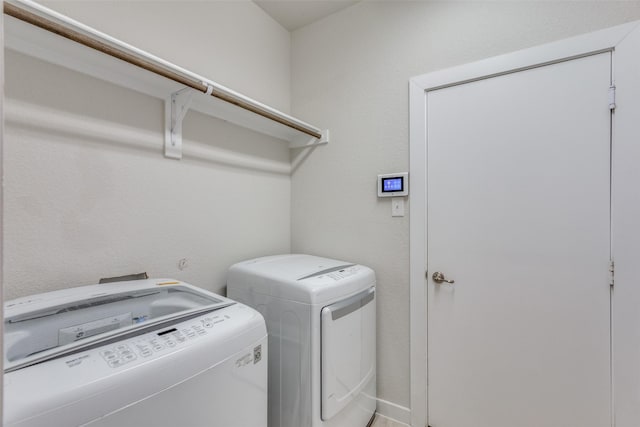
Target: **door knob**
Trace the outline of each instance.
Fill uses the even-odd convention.
[[[437,283],[442,283],[444,282],[452,284],[456,282],[453,280],[446,279],[443,273],[439,272],[435,272],[432,276],[433,280]]]

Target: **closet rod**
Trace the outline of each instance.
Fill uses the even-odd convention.
[[[212,96],[269,119],[318,139],[322,137],[321,132],[283,116],[276,114],[267,107],[256,103],[252,103],[214,83],[203,79],[195,80],[173,70],[169,66],[142,58],[138,55],[128,52],[125,48],[109,44],[40,15],[36,14],[16,5],[4,1],[4,13],[15,18],[63,37],[146,70],[154,73],[204,93],[212,86],[213,87]]]

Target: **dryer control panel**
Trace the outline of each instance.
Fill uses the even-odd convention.
[[[360,269],[359,266],[353,266],[351,267],[345,268],[335,271],[326,274],[326,276],[336,281],[341,280],[354,275],[358,273]],[[317,277],[322,278],[322,275]]]

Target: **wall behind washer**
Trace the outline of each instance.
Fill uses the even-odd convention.
[[[158,100],[7,50],[6,69],[6,115],[4,173],[4,299],[50,290],[98,282],[99,278],[145,271],[153,277],[174,277],[224,294],[227,268],[233,263],[254,256],[290,252],[290,153],[286,143],[190,111],[184,122],[184,158],[180,161],[163,158],[164,105]],[[252,2],[91,2],[51,2],[46,5],[121,39],[285,111],[289,110],[289,34]]]
[[[232,1],[165,0],[94,0],[88,1],[48,0],[40,1],[43,5],[164,59],[284,112],[288,112],[290,107],[290,34],[250,0]]]
[[[410,397],[409,362],[409,239],[423,236],[410,236],[408,217],[391,217],[390,200],[376,197],[376,174],[408,170],[408,81],[410,77],[622,23],[640,18],[640,2],[427,2],[365,1],[292,33],[292,112],[301,119],[310,118],[331,130],[331,144],[314,149],[311,155],[304,149],[294,153],[294,165],[304,158],[294,170],[292,182],[292,250],[346,259],[368,265],[376,271],[378,279],[378,388],[382,412],[407,422]]]

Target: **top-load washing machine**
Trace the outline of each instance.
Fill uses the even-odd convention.
[[[11,300],[5,303],[4,320],[4,404],[3,425],[7,427],[83,426],[102,427],[147,426],[152,427],[267,427],[267,331],[262,316],[252,308],[180,281],[168,279],[149,279],[78,287]]]
[[[370,268],[342,261],[307,255],[278,255],[250,260],[233,265],[228,272],[227,295],[254,308],[265,316],[269,338],[269,427],[365,427],[376,413],[376,329],[375,274]]]

